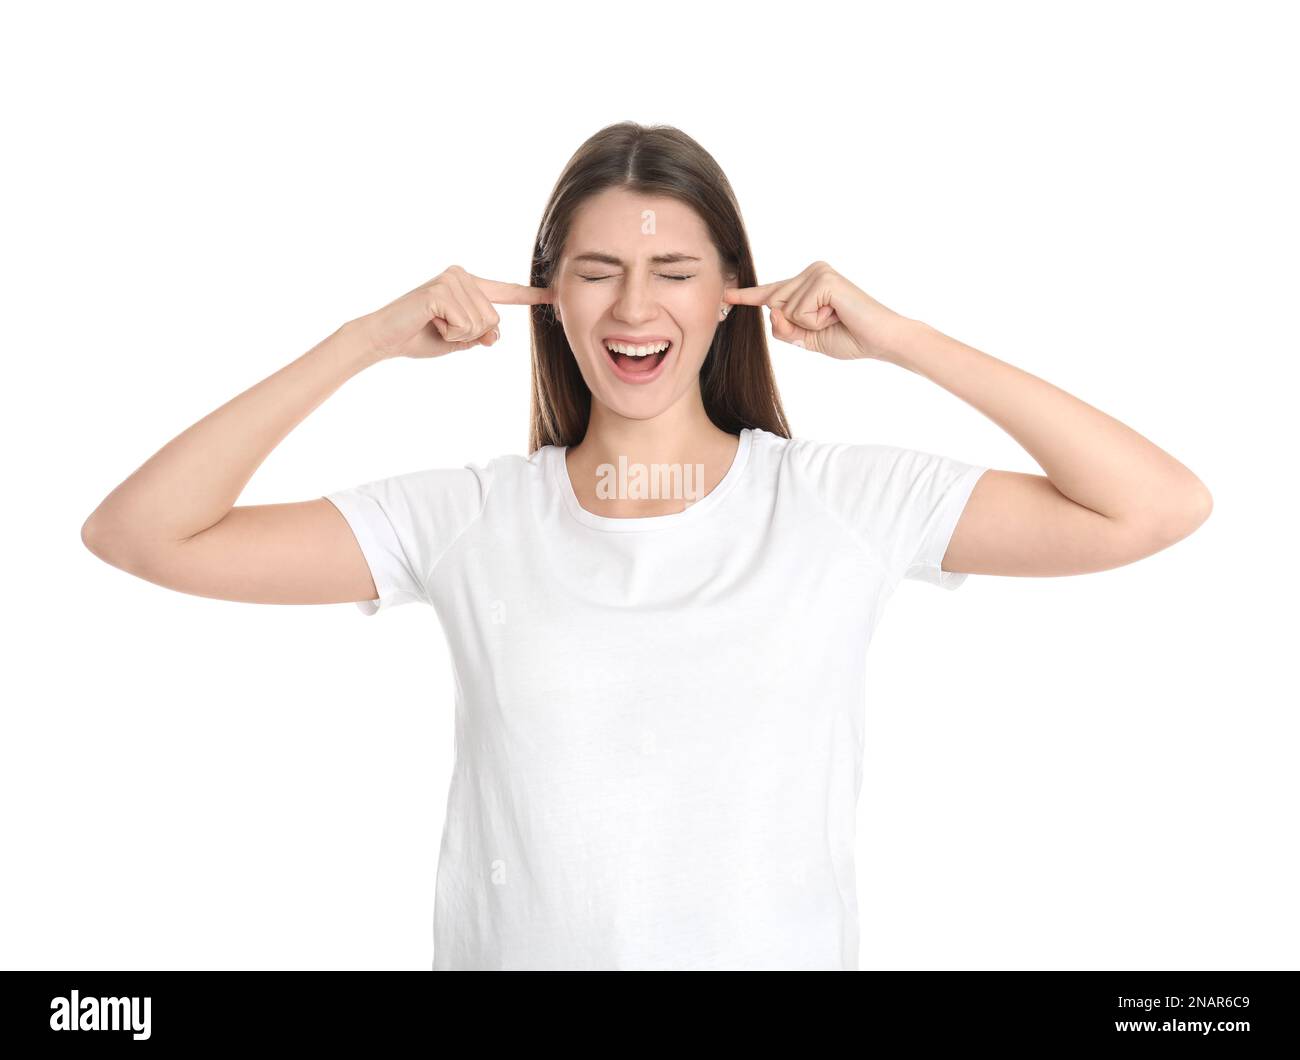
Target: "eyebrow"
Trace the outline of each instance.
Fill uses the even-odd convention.
[[[576,256],[572,260],[573,264],[584,263],[595,263],[622,267],[625,263],[615,255],[605,252],[589,251]],[[676,264],[686,262],[700,263],[701,258],[677,252],[652,256],[649,260],[652,265]]]

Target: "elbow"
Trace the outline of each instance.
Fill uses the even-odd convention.
[[[99,529],[95,521],[94,512],[82,525],[80,533],[82,544],[93,554],[99,555],[102,545],[102,541]]]
[[[1167,502],[1152,521],[1151,535],[1160,547],[1166,547],[1187,537],[1206,522],[1213,510],[1213,498],[1207,487],[1198,479],[1175,500]]]
[[[81,540],[86,549],[98,558],[114,566],[118,565],[123,535],[110,529],[102,513],[98,509],[86,519],[81,528]]]
[[[1208,519],[1213,509],[1213,498],[1207,487],[1198,480],[1195,501],[1195,521],[1192,529],[1197,528]]]
[[[1188,535],[1201,526],[1209,517],[1213,509],[1213,498],[1208,488],[1197,478],[1179,507],[1177,525],[1181,528],[1180,538]]]

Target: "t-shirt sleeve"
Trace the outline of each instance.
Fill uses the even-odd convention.
[[[487,492],[487,471],[468,464],[460,468],[425,469],[339,490],[325,495],[347,521],[369,566],[379,598],[355,603],[366,616],[410,602],[432,603],[429,594],[429,578],[439,560],[482,511]]]
[[[851,531],[859,533],[885,566],[891,584],[903,578],[927,582],[951,590],[965,582],[967,573],[944,571],[941,565],[951,539],[976,483],[988,468],[930,452],[880,444],[813,443],[803,445],[802,459],[827,505],[838,513]]]

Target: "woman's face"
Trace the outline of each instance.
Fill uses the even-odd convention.
[[[659,415],[698,388],[698,373],[721,320],[723,283],[734,283],[734,277],[724,277],[719,256],[699,215],[674,198],[647,196],[612,187],[588,200],[577,212],[552,283],[554,303],[570,346],[593,397],[623,418],[646,419]],[[607,345],[611,341],[641,348],[669,343],[666,352],[639,356],[611,353]]]

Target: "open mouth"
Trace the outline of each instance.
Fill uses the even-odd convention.
[[[603,345],[616,373],[619,377],[631,382],[645,382],[657,376],[659,370],[674,348],[670,339],[654,343],[636,344],[606,341]]]

